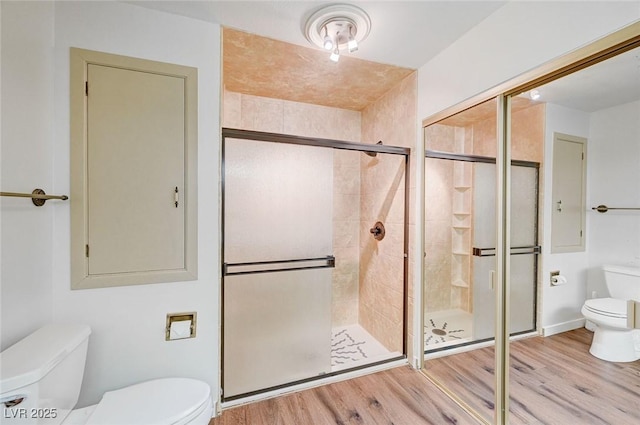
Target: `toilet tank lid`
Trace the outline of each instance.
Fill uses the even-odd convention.
[[[6,393],[39,381],[66,357],[71,352],[90,336],[91,331],[88,325],[64,324],[50,324],[39,329],[0,353],[0,392]]]
[[[640,267],[636,267],[629,265],[613,265],[609,264],[603,266],[603,270],[613,272],[630,275],[635,276],[640,276]]]

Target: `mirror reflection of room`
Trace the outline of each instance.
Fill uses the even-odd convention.
[[[514,366],[535,363],[538,356],[568,356],[594,368],[605,362],[634,362],[640,358],[639,331],[627,327],[627,299],[640,300],[640,191],[640,51],[634,49],[543,85],[531,88],[510,98],[511,200],[510,315],[511,409],[524,403],[527,397]],[[495,266],[492,248],[495,237],[495,165],[490,161],[496,157],[496,102],[492,99],[425,128],[425,237],[424,326],[425,372],[487,420],[493,419],[494,409],[481,401],[494,399],[493,369],[495,365],[493,346],[495,309],[491,273]],[[543,385],[542,372],[532,370],[526,375],[530,385]],[[569,388],[580,384],[565,377],[559,388]],[[524,423],[533,423],[536,417],[521,411]],[[588,411],[589,401],[585,398],[573,402]],[[617,380],[635,379],[621,369]],[[533,255],[522,255],[530,245],[537,247]],[[573,371],[572,366],[558,363],[556,367]],[[564,413],[559,411],[553,416],[561,422]],[[545,339],[525,337],[541,334]],[[478,380],[465,380],[470,373]]]

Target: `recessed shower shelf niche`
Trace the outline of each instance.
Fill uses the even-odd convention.
[[[451,225],[452,233],[451,248],[452,252],[451,261],[451,285],[455,287],[469,288],[470,274],[471,231],[472,215],[472,171],[471,164],[460,162],[454,162],[452,192],[452,208]]]
[[[453,196],[452,203],[453,201],[452,210],[461,213],[466,213],[470,212],[471,200],[472,191],[470,189],[472,188],[466,187],[464,188],[454,187]]]
[[[457,228],[470,228],[471,226],[471,214],[469,213],[454,212],[452,218],[452,227]]]
[[[454,253],[452,256],[451,268],[452,266],[452,285],[462,287],[468,287],[470,279],[470,256],[465,254],[459,255]]]
[[[465,282],[464,280],[460,279],[455,279],[451,281],[451,286],[454,286],[460,288],[468,288],[469,286],[469,282]]]

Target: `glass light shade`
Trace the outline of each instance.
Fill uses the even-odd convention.
[[[352,53],[358,50],[358,44],[356,40],[354,39],[350,39],[348,43],[348,48],[350,53]]]
[[[324,49],[328,50],[332,50],[333,48],[333,40],[328,35],[324,37],[323,44]]]

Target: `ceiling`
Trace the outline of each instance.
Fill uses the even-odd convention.
[[[148,8],[219,24],[226,28],[238,30],[263,37],[262,43],[286,42],[298,45],[289,51],[290,63],[306,64],[307,68],[297,70],[298,76],[306,76],[306,81],[291,84],[289,100],[360,110],[362,105],[389,87],[381,85],[383,79],[369,77],[385,75],[387,71],[376,71],[378,65],[393,65],[379,70],[394,70],[387,75],[390,80],[404,78],[402,73],[422,66],[503,5],[507,1],[459,1],[455,0],[433,1],[344,1],[356,5],[368,12],[372,22],[371,32],[355,54],[343,54],[338,65],[322,61],[327,52],[310,45],[303,33],[305,21],[316,10],[334,2],[300,1],[231,1],[181,0],[175,1],[139,0],[126,2]],[[541,101],[562,105],[587,112],[591,112],[640,99],[640,53],[632,51],[540,87]],[[270,68],[252,66],[253,74],[230,74],[245,82],[254,81],[254,87],[245,84],[245,93],[271,96],[261,90],[266,86],[283,88],[272,81],[288,81],[287,73],[276,68],[278,62],[267,58]],[[236,44],[226,49],[240,48],[231,54],[249,61],[262,55],[261,62],[268,56],[265,51]],[[301,88],[311,93],[313,80],[317,83],[327,78],[333,81],[333,86],[316,85],[316,93],[325,93],[324,101],[313,95],[307,100],[294,98]],[[270,69],[271,81],[265,81],[264,69]],[[228,70],[224,75],[226,85],[231,83]],[[367,70],[364,74],[353,69]],[[352,102],[361,97],[361,103]],[[262,79],[262,88],[257,86]]]
[[[355,4],[366,11],[371,19],[371,31],[367,39],[362,42],[358,51],[351,55],[357,58],[380,63],[415,69],[423,65],[503,5],[506,1],[394,1],[346,1],[341,3]],[[299,1],[191,1],[160,1],[149,0],[126,2],[141,6],[218,24],[258,35],[311,48],[303,33],[305,21],[317,9],[335,2]]]
[[[500,1],[347,1],[365,10],[371,18],[371,30],[368,37],[361,42],[357,52],[342,54],[339,63],[330,62],[326,51],[310,44],[304,34],[305,21],[315,12],[331,2],[303,1],[127,1],[136,5],[223,25],[223,83],[226,90],[239,93],[360,111],[380,98],[398,83],[424,64],[505,3]]]
[[[350,110],[360,111],[380,98],[402,80],[416,71],[410,69],[367,61],[344,55],[337,64],[329,60],[326,52],[279,41],[243,32],[225,28],[223,32],[223,83],[226,90],[239,93]]]
[[[556,104],[587,112],[592,112],[635,101],[640,99],[640,48],[636,48],[547,84],[537,88],[540,94],[540,101]]]

